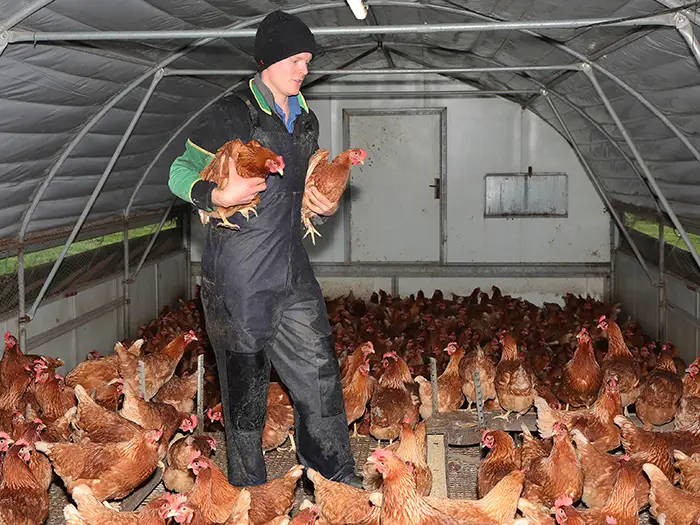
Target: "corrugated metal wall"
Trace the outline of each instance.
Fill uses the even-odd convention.
[[[700,355],[700,294],[695,284],[683,280],[673,275],[666,273],[664,278],[666,282],[666,299],[675,306],[666,308],[666,339],[674,343],[679,349],[684,360],[689,363]],[[658,289],[652,286],[635,258],[624,251],[617,251],[615,263],[616,300],[622,303],[622,318],[630,317],[640,323],[644,330],[652,336],[656,337],[659,325],[658,304]],[[658,267],[647,262],[654,275],[658,275]]]
[[[123,294],[122,277],[116,276],[78,290],[73,296],[45,300],[32,321],[27,324],[28,352],[62,358],[66,363],[58,372],[64,373],[83,360],[92,349],[104,354],[112,352],[115,342],[122,338],[123,324],[123,307],[120,302]],[[185,298],[187,289],[186,270],[186,253],[182,250],[155,261],[144,265],[131,289],[131,329],[133,334],[140,324],[147,322],[157,316],[164,305],[177,306],[177,298]],[[17,334],[17,317],[0,320],[0,330]]]
[[[464,84],[457,84],[440,77],[378,77],[364,78],[353,76],[318,85],[308,94],[309,103],[319,118],[321,127],[320,145],[330,149],[332,156],[343,150],[343,110],[363,109],[447,108],[446,174],[447,185],[446,222],[447,264],[500,263],[530,264],[535,263],[610,263],[610,220],[599,199],[570,147],[559,134],[533,114],[506,100],[494,98],[424,98],[330,99],[326,96],[315,98],[311,94],[320,92],[464,89]],[[568,217],[536,218],[484,218],[484,178],[487,173],[525,172],[531,165],[534,172],[564,172],[568,174]],[[491,276],[480,278],[405,278],[400,275],[393,281],[393,289],[402,293],[415,292],[420,286],[427,291],[439,286],[446,292],[462,293],[477,286],[487,289],[499,282],[504,292],[526,296],[535,301],[553,300],[568,291],[601,296],[605,289],[605,278],[582,275],[553,279],[542,277],[529,279],[509,278],[507,272],[498,279]],[[322,226],[322,235],[315,247],[308,243],[310,256],[315,264],[344,263],[348,243],[342,207],[331,220]],[[392,279],[345,275],[319,278],[327,294],[333,296],[351,289],[362,293],[379,288],[392,290]],[[203,227],[193,220],[193,262],[200,261],[203,241]],[[410,230],[386,232],[386,242],[420,242]],[[402,188],[398,187],[396,192],[399,199]],[[377,195],[378,206],[384,196]]]

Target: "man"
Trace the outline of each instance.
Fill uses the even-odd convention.
[[[215,218],[209,223],[203,256],[201,292],[207,331],[215,353],[221,386],[228,454],[228,477],[236,487],[265,483],[266,469],[261,450],[271,363],[284,384],[289,388],[294,404],[297,451],[302,464],[315,469],[329,479],[361,487],[361,478],[355,477],[337,360],[323,296],[302,243],[301,208],[303,198],[315,213],[326,217],[336,212],[339,203],[328,201],[315,189],[305,191],[305,178],[309,158],[318,147],[319,123],[299,91],[316,48],[312,32],[299,18],[277,10],[262,20],[255,37],[255,56],[259,72],[241,92],[225,97],[202,114],[190,135],[184,153],[171,165],[169,187],[174,194],[203,210],[249,203],[261,191],[257,217],[253,214],[248,221],[239,214],[228,219],[241,227],[240,231],[217,227]],[[238,138],[245,142],[253,138],[285,159],[284,176],[244,180],[233,171],[223,191],[198,175],[225,142]]]

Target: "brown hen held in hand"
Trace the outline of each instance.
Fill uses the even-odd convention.
[[[229,159],[233,159],[238,175],[243,178],[267,178],[270,173],[278,173],[283,176],[284,164],[283,158],[260,144],[257,140],[253,139],[244,144],[239,138],[228,142],[218,149],[215,157],[200,174],[203,180],[216,182],[219,189],[223,190],[228,183],[229,171]],[[260,199],[257,195],[251,203],[224,208],[218,206],[213,212],[199,211],[201,223],[206,225],[212,217],[221,219],[220,226],[238,230],[239,226],[228,221],[228,218],[238,212],[248,219],[251,212],[257,215],[256,207],[260,203]]]
[[[351,166],[364,163],[367,154],[363,148],[352,148],[341,153],[329,162],[329,151],[325,149],[319,149],[310,158],[306,176],[306,188],[314,187],[331,202],[337,202],[344,192],[349,180]],[[302,206],[302,221],[306,229],[305,237],[310,234],[314,245],[316,235],[321,236],[311,222],[311,218],[315,215],[307,206]]]

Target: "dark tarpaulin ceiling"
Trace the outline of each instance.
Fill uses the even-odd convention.
[[[138,77],[194,43],[190,40],[150,40],[142,42],[109,41],[83,42],[19,43],[8,45],[0,59],[0,187],[5,205],[0,210],[0,238],[15,237],[39,188],[68,145],[94,115]],[[596,27],[572,30],[552,29],[541,31],[542,39],[516,31],[386,35],[383,47],[350,66],[362,68],[391,67],[479,67],[499,65],[547,65],[577,63],[581,61],[554,44],[560,44],[600,64],[644,96],[671,120],[696,148],[700,148],[700,70],[684,39],[671,27]],[[674,0],[593,0],[587,3],[538,0],[433,0],[429,2],[367,2],[372,11],[367,21],[357,21],[343,2],[283,0],[126,0],[116,3],[55,0],[21,22],[14,30],[43,31],[189,30],[226,28],[277,9],[309,8],[299,16],[313,27],[355,26],[375,22],[382,25],[471,22],[488,17],[503,20],[545,20],[636,16],[665,12]],[[158,152],[171,141],[153,167],[138,194],[131,213],[165,208],[173,198],[167,188],[168,165],[183,147],[181,138],[172,135],[199,109],[241,79],[232,77],[168,77],[160,82],[89,215],[88,221],[121,216],[137,183]],[[110,109],[73,149],[42,196],[29,222],[28,232],[74,225],[151,82],[147,79]],[[596,75],[675,212],[686,221],[700,221],[700,179],[697,159],[656,116],[602,74]],[[614,201],[651,210],[656,208],[647,188],[620,153],[598,129],[567,104],[553,99],[590,165]],[[458,79],[484,89],[538,90],[542,82],[585,112],[630,155],[630,151],[587,77],[581,72],[537,72],[517,74],[504,72],[454,75]],[[241,38],[215,41],[190,50],[168,66],[180,69],[253,69],[253,39]],[[378,35],[317,36],[320,51],[311,68],[334,69],[377,45]],[[536,97],[529,108],[560,130],[557,121],[544,97]],[[27,5],[26,0],[0,0],[0,22]],[[530,95],[507,97],[522,105]]]

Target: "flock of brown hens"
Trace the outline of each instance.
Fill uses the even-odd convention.
[[[5,333],[5,350],[0,363],[0,443],[2,470],[0,489],[0,525],[43,524],[49,511],[48,486],[59,477],[75,502],[63,509],[67,525],[266,524],[376,525],[437,524],[638,524],[640,510],[647,507],[661,525],[700,525],[700,358],[687,366],[673,345],[650,340],[633,321],[617,325],[618,306],[568,294],[562,306],[546,303],[540,307],[493,289],[490,296],[477,288],[470,296],[445,298],[441,292],[397,298],[380,291],[367,301],[350,295],[327,301],[341,372],[348,423],[355,436],[371,435],[381,442],[363,467],[365,491],[327,480],[311,469],[306,473],[314,485],[315,505],[307,504],[291,519],[295,490],[304,468],[297,464],[286,474],[259,487],[233,487],[211,457],[218,445],[211,437],[192,432],[198,426],[211,430],[223,423],[217,375],[198,299],[187,302],[140,327],[136,340],[118,342],[112,355],[92,354],[63,378],[57,372],[61,359],[23,353],[13,335]],[[456,411],[477,401],[474,374],[478,369],[484,407],[505,419],[531,411],[537,414],[538,438],[524,425],[521,439],[500,430],[482,429],[482,443],[489,451],[478,471],[478,500],[453,500],[431,497],[432,473],[426,460],[426,421],[434,412],[428,364],[431,356],[438,362],[438,411]],[[270,384],[263,448],[268,451],[281,446],[293,434],[294,414],[291,398],[274,376]],[[139,487],[160,466],[167,491],[136,513],[120,512],[116,503]],[[204,393],[208,421],[198,421],[195,412],[197,356],[205,354]],[[663,432],[653,427],[672,422],[675,430]],[[630,408],[644,424],[644,429],[631,422]],[[141,361],[146,381],[138,381]]]

